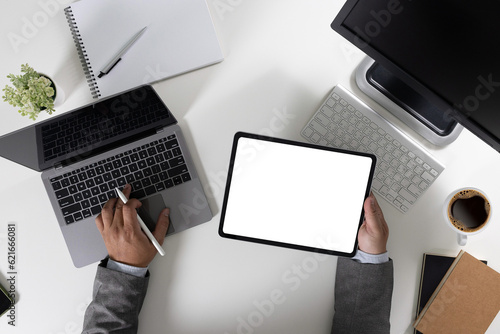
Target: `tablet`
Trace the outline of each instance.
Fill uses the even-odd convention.
[[[354,256],[357,248],[357,234],[363,220],[363,202],[369,194],[376,161],[374,155],[343,150],[240,132],[234,138],[218,235],[227,238],[342,256]]]

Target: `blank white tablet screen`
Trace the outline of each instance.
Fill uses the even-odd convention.
[[[223,223],[223,232],[227,234],[347,253],[353,252],[362,211],[362,207],[367,189],[373,161],[371,157],[353,155],[325,150],[242,137],[238,139],[237,148]]]

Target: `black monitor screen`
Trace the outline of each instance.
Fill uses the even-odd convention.
[[[498,150],[500,146],[500,78],[500,21],[497,16],[500,11],[500,2],[496,0],[437,1],[433,0],[348,0],[346,4],[332,24],[333,28],[386,68],[443,110],[447,114],[452,111],[456,119]]]

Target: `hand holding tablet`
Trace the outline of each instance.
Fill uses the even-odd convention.
[[[239,132],[235,135],[229,169],[219,230],[219,234],[223,237],[272,245],[344,256],[354,256],[357,246],[357,233],[363,221],[363,205],[365,198],[369,195],[376,159],[373,155],[342,150]],[[248,212],[255,212],[256,207],[259,213],[259,219],[255,220]]]

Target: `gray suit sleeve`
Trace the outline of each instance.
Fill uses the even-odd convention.
[[[93,299],[86,311],[84,319],[83,334],[100,333],[124,333],[128,334],[137,333],[139,313],[142,307],[147,290],[149,278],[149,274],[142,278],[105,268],[105,261],[98,266],[94,283],[93,292]]]
[[[338,258],[335,287],[335,312],[333,320],[332,333],[339,334],[351,334],[362,333],[385,334],[390,332],[390,315],[393,286],[393,263],[391,259],[388,263],[378,264],[369,264],[357,262],[348,258]]]

